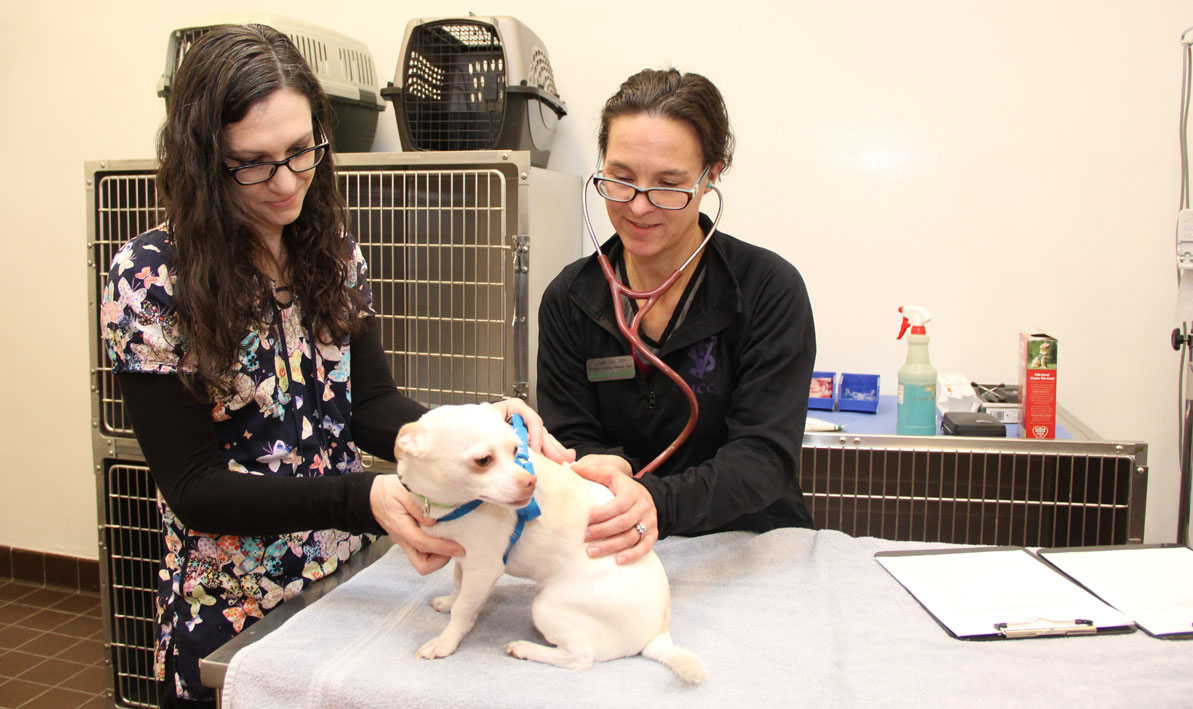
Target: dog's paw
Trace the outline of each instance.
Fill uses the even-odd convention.
[[[518,659],[529,659],[532,652],[536,645],[528,641],[514,641],[506,643],[504,647],[506,652],[511,656]]]
[[[450,613],[454,598],[450,595],[445,595],[434,598],[430,602],[430,604],[433,609],[441,613]]]
[[[425,644],[420,648],[416,655],[417,659],[434,659],[446,657],[452,654],[458,646],[458,641],[451,640],[442,636],[438,636]]]

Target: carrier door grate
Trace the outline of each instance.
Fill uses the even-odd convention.
[[[412,30],[403,71],[405,77],[403,107],[411,141],[416,150],[469,150],[494,148],[498,140],[505,111],[506,81],[505,53],[495,28],[488,24],[464,21],[422,24]]]
[[[176,31],[177,42],[173,64],[174,74],[180,68],[183,60],[190,49],[203,35],[210,31],[214,27],[199,27],[189,29]]]

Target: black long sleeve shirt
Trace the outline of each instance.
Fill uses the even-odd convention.
[[[315,529],[338,529],[353,533],[384,533],[372,515],[369,494],[376,473],[366,472],[316,477],[296,477],[242,474],[229,470],[220,452],[210,405],[194,399],[175,375],[124,373],[116,376],[137,438],[159,490],[176,515],[192,530],[220,534],[251,535],[277,534]],[[375,318],[370,318],[367,334],[352,341],[352,380],[353,402],[350,424],[351,435],[359,448],[391,462],[397,431],[403,424],[417,419],[427,409],[397,392],[379,338]]]

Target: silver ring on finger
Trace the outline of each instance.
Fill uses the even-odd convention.
[[[641,541],[644,537],[646,535],[647,529],[643,523],[640,522],[635,525],[634,529],[638,532],[639,536],[639,541]]]

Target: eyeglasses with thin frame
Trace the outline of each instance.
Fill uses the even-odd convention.
[[[686,208],[702,185],[711,167],[707,166],[702,172],[693,187],[689,189],[658,187],[640,188],[630,182],[602,176],[594,176],[593,178],[597,192],[607,200],[620,203],[627,203],[633,201],[639,193],[644,193],[651,204],[658,208],[666,210],[681,210]]]
[[[283,160],[277,161],[262,161],[233,167],[225,165],[225,169],[239,185],[248,186],[267,182],[273,178],[279,168],[284,165],[296,174],[312,170],[319,165],[326,156],[330,142],[325,139],[315,145],[300,151]]]

